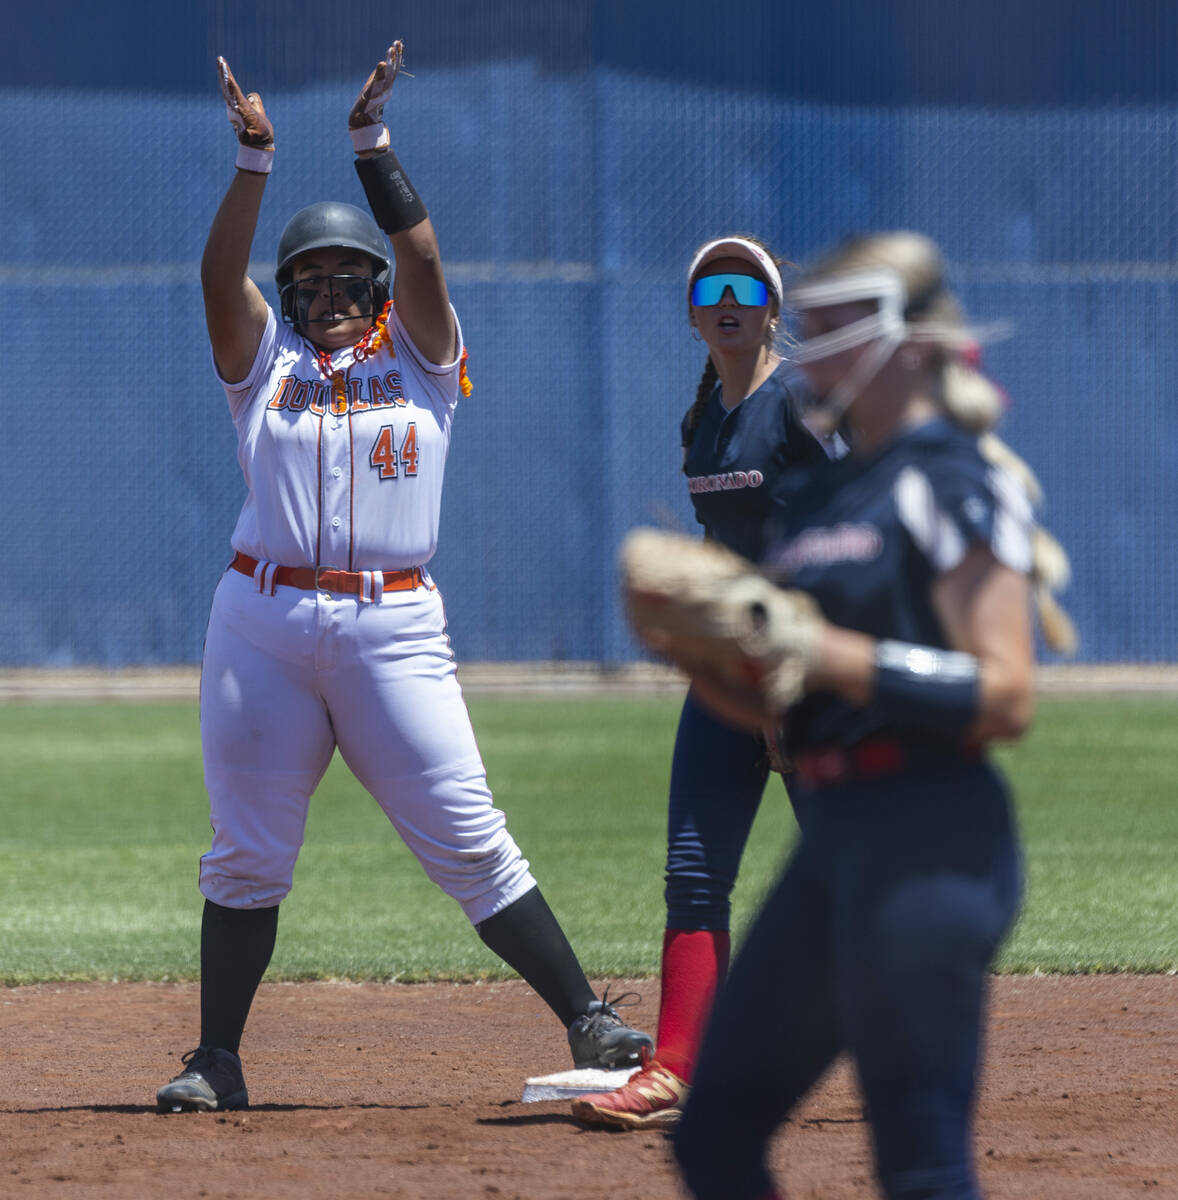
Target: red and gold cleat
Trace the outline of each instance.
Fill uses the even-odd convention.
[[[623,1086],[613,1091],[587,1094],[572,1102],[572,1115],[584,1124],[628,1130],[670,1128],[678,1121],[682,1105],[688,1093],[688,1085],[660,1063],[651,1059],[645,1048],[642,1053],[642,1067]]]

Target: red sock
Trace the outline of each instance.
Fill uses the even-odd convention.
[[[730,949],[730,937],[728,931],[667,929],[664,935],[661,982],[661,998],[655,1058],[687,1083],[691,1082],[699,1046],[717,987],[727,972]]]

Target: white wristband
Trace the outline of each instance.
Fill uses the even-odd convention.
[[[390,135],[387,126],[383,123],[378,123],[349,130],[354,149],[356,153],[373,150],[386,150],[390,145]]]
[[[269,174],[272,170],[274,152],[273,147],[266,149],[239,144],[235,164],[237,168],[255,173]]]

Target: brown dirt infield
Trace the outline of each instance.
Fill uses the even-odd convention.
[[[585,1196],[625,1200],[678,1200],[682,1195],[662,1134],[612,1134],[580,1128],[563,1102],[520,1104],[524,1078],[568,1067],[562,1033],[537,997],[523,984],[401,985],[263,984],[247,1034],[245,1058],[254,1109],[230,1114],[159,1116],[154,1111],[154,1088],[178,1069],[179,1054],[191,1047],[198,1003],[196,986],[163,984],[60,984],[0,990],[0,1197],[189,1197],[398,1197],[407,1200],[565,1200]],[[979,1168],[988,1197],[1033,1200],[1105,1200],[1123,1196],[1178,1197],[1178,976],[1014,977],[995,979],[988,1060],[978,1119]],[[782,1130],[774,1144],[773,1164],[790,1197],[831,1200],[874,1196],[866,1131],[850,1072],[840,1065]],[[645,995],[634,1022],[650,1030],[657,1016],[657,980],[628,982]]]

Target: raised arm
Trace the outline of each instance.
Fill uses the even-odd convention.
[[[357,170],[376,221],[389,236],[395,257],[393,299],[399,318],[416,347],[428,361],[439,364],[453,361],[457,356],[456,331],[435,233],[425,208],[390,147],[390,136],[382,114],[403,60],[403,45],[397,40],[370,75],[349,114],[349,127],[357,156]]]
[[[217,59],[221,88],[239,143],[235,174],[214,218],[201,261],[201,279],[208,332],[217,369],[223,378],[234,383],[246,377],[254,360],[267,323],[267,305],[260,291],[249,277],[248,267],[261,201],[273,157],[274,143],[273,130],[257,93],[243,94],[223,57]]]

